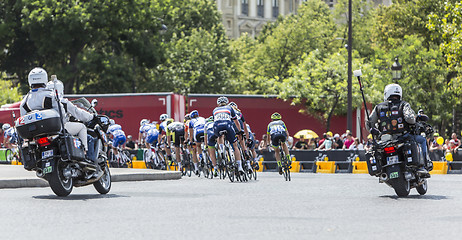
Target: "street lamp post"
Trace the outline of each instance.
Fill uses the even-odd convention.
[[[352,35],[352,2],[353,1],[349,0],[348,19],[348,80],[347,85],[348,93],[347,100],[348,104],[347,111],[347,130],[352,130],[352,40],[353,42]]]
[[[402,65],[399,63],[398,58],[399,57],[395,57],[395,62],[393,63],[391,67],[393,80],[394,82],[398,82],[401,78],[402,69]]]

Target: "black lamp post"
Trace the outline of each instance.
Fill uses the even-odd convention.
[[[402,69],[402,65],[399,63],[398,58],[399,57],[395,57],[395,62],[393,63],[391,67],[393,80],[396,82],[400,80],[401,78]]]

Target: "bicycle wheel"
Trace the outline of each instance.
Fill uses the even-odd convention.
[[[5,158],[7,163],[10,164],[12,163],[13,157],[13,153],[11,149],[7,149],[5,152]]]
[[[129,156],[130,156],[130,154],[127,150],[123,150],[121,156],[123,160],[124,164],[124,167],[133,168],[132,161]]]
[[[188,177],[191,177],[192,173],[193,166],[193,162],[190,160],[188,160],[188,170],[187,171]]]
[[[283,170],[285,179],[286,181],[290,181],[291,180],[290,173],[290,169],[287,161],[285,161],[284,164]]]

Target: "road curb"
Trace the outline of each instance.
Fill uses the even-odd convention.
[[[35,173],[30,171],[26,171],[21,167],[11,166],[7,167],[5,166],[0,168],[0,189],[15,188],[47,187],[49,186],[48,182],[35,176]],[[177,171],[167,171],[144,169],[124,169],[110,168],[111,174],[112,182],[137,181],[171,180],[176,180],[181,179],[181,172]]]

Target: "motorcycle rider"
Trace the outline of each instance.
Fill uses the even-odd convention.
[[[94,115],[76,106],[70,101],[66,98],[63,97],[64,85],[60,80],[56,80],[56,85],[53,81],[47,82],[47,88],[51,90],[56,88],[58,95],[58,97],[64,109],[64,116],[65,122],[64,126],[68,133],[74,136],[78,136],[80,140],[81,140],[87,154],[87,158],[94,161],[96,164],[96,156],[94,156],[94,138],[87,134],[87,128],[82,122],[87,122],[91,121],[94,117]],[[71,116],[77,120],[81,122],[74,121],[69,121]]]
[[[416,123],[416,115],[409,103],[402,100],[402,89],[400,85],[396,84],[388,84],[384,90],[384,102],[381,103],[375,106],[369,117],[369,120],[366,120],[366,125],[372,130],[370,131],[374,136],[379,133],[386,134],[391,134],[395,139],[400,136],[408,137],[409,136],[415,140],[416,142],[420,144],[424,158],[425,166],[429,166],[428,162],[426,140],[423,136],[410,134],[410,127]],[[417,170],[418,173],[423,174],[429,174],[426,168],[422,167]]]

